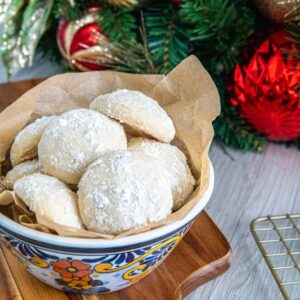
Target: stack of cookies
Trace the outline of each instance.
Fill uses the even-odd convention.
[[[189,168],[185,154],[176,147],[170,144],[175,135],[175,129],[171,119],[155,100],[137,91],[121,89],[108,94],[99,96],[91,102],[89,109],[81,108],[67,111],[58,116],[43,117],[28,125],[19,132],[12,145],[10,153],[12,168],[6,175],[3,181],[5,188],[14,191],[33,212],[37,212],[52,222],[65,226],[108,234],[118,234],[128,230],[146,226],[150,223],[161,221],[184,204],[194,189],[195,180]]]

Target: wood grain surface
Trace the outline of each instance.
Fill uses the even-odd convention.
[[[35,79],[37,80],[32,80],[20,81],[13,83],[2,83],[0,86],[0,112],[4,109],[9,105],[15,100],[31,88],[44,80],[42,79]]]
[[[233,263],[229,271],[221,278],[207,284],[188,296],[187,300],[205,299],[214,300],[228,299],[257,300],[283,300],[282,296],[255,243],[250,232],[250,222],[257,217],[269,215],[280,215],[288,213],[300,213],[300,152],[295,148],[288,148],[283,145],[269,144],[264,153],[260,154],[250,152],[246,153],[236,150],[228,149],[234,160],[222,152],[218,146],[214,145],[210,154],[216,175],[215,186],[212,198],[206,209],[229,240],[233,251]],[[274,244],[270,251],[276,252],[276,242]],[[293,295],[293,299],[299,299],[300,295]]]
[[[230,247],[226,239],[204,211],[196,220],[190,230],[173,252],[160,266],[149,275],[138,283],[128,288],[115,293],[98,296],[78,296],[68,295],[47,286],[36,279],[27,272],[24,266],[19,263],[5,247],[1,246],[0,251],[0,286],[2,293],[0,300],[16,299],[35,300],[53,299],[58,300],[70,299],[95,300],[99,299],[108,300],[131,300],[146,299],[167,300],[172,299],[177,300],[181,299],[197,287],[211,280],[224,273],[229,267],[231,263],[231,252]],[[14,100],[27,90],[42,80],[30,80],[32,81],[9,83],[0,85],[0,112]]]

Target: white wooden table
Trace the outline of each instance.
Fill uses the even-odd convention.
[[[217,144],[213,144],[210,155],[215,169],[216,182],[213,195],[206,209],[215,222],[227,237],[231,244],[233,251],[233,264],[227,273],[215,280],[199,288],[188,296],[186,300],[208,300],[276,300],[282,298],[276,285],[259,252],[250,232],[249,225],[254,218],[271,214],[300,213],[300,151],[280,145],[269,144],[263,154],[247,153],[232,149],[228,149],[234,160],[224,153]],[[49,76],[59,72],[59,67],[39,59],[37,59],[32,67],[22,71],[13,80],[25,79]],[[0,83],[6,80],[3,66],[0,66]]]

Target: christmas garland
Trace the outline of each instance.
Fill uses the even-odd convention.
[[[61,65],[64,71],[74,69],[83,71],[109,69],[137,73],[167,73],[188,55],[194,54],[199,58],[214,80],[221,96],[222,108],[221,114],[214,124],[216,136],[227,145],[247,150],[262,151],[266,140],[283,142],[300,146],[300,110],[299,99],[300,66],[299,59],[300,37],[300,1],[264,0],[249,1],[243,0],[169,0],[162,1],[129,0],[1,0],[0,21],[3,31],[0,41],[0,55],[9,77],[32,62],[35,53],[40,51]]]

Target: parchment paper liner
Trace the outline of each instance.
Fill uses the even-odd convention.
[[[30,213],[22,202],[13,192],[5,191],[0,195],[0,205],[11,205],[15,221],[20,223],[27,227],[46,232],[56,233],[63,236],[94,238],[96,237],[110,239],[126,236],[146,231],[184,218],[187,214],[201,198],[208,185],[209,179],[209,163],[208,152],[213,136],[212,122],[220,111],[220,104],[217,90],[211,78],[199,61],[195,56],[190,56],[166,76],[160,75],[140,75],[114,72],[110,71],[100,72],[69,73],[53,76],[27,92],[0,114],[0,162],[4,161],[7,152],[16,135],[24,126],[40,116],[58,114],[71,109],[85,107],[98,95],[111,92],[119,88],[123,88],[141,91],[158,101],[172,119],[176,129],[176,137],[174,143],[187,154],[192,171],[197,181],[195,189],[186,204],[163,221],[141,228],[124,232],[116,236],[104,234],[62,226],[53,223],[38,214],[34,215]]]

